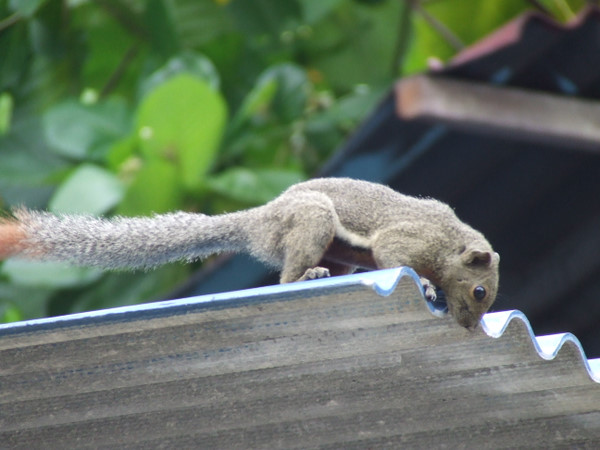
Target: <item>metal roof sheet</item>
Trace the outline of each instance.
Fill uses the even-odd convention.
[[[472,333],[456,325],[450,317],[436,317],[424,301],[416,275],[410,269],[403,268],[327,279],[17,323],[0,326],[0,446],[12,448],[145,447],[250,448],[302,448],[458,447],[575,446],[593,448],[600,443],[600,360],[587,360],[576,338],[569,334],[535,338],[525,316],[515,311],[485,315],[480,329]]]

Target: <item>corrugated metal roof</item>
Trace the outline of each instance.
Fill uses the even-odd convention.
[[[0,326],[0,448],[66,448],[89,447],[124,448],[304,448],[459,447],[498,448],[523,446],[596,448],[600,443],[600,360],[587,360],[576,338],[568,334],[534,338],[526,318],[518,312],[487,314],[480,329],[472,333],[456,325],[450,317],[435,317],[426,306],[414,271],[404,268],[321,280],[25,322]]]

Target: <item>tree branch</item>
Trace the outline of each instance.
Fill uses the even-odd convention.
[[[420,0],[407,0],[407,1],[411,8],[419,14],[446,42],[456,50],[461,50],[465,48],[465,44],[460,39],[460,38],[441,22],[427,12],[422,6]]]
[[[100,93],[100,98],[104,98],[107,96],[115,89],[126,70],[129,65],[137,55],[141,46],[137,43],[131,46],[127,51],[110,77],[102,89]]]
[[[398,36],[396,40],[391,63],[391,73],[392,77],[397,77],[400,72],[399,68],[405,55],[409,43],[411,24],[410,20],[411,14],[411,9],[408,4],[405,3],[400,13],[398,27]]]
[[[529,3],[536,9],[540,12],[550,17],[554,16],[553,15],[550,10],[543,5],[539,0],[527,0],[528,4]]]
[[[148,33],[146,29],[140,21],[134,12],[121,3],[110,0],[93,0],[97,5],[103,9],[119,23],[124,28],[134,35],[144,40],[148,38]]]
[[[7,28],[8,28],[16,23],[23,18],[22,17],[18,12],[16,12],[11,15],[0,21],[0,31],[2,31]]]

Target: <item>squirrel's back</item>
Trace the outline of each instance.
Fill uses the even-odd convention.
[[[318,178],[291,186],[282,196],[288,193],[292,194],[297,191],[315,191],[323,193],[331,199],[343,226],[352,231],[367,236],[373,232],[401,222],[421,223],[426,222],[431,225],[438,223],[440,227],[447,229],[452,224],[462,224],[448,205],[433,199],[413,197],[399,193],[386,186],[366,181],[344,178]]]

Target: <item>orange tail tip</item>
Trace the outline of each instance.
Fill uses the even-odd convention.
[[[7,220],[0,221],[0,260],[13,256],[21,252],[24,248],[24,241],[26,237],[25,231],[21,227],[18,222]]]

